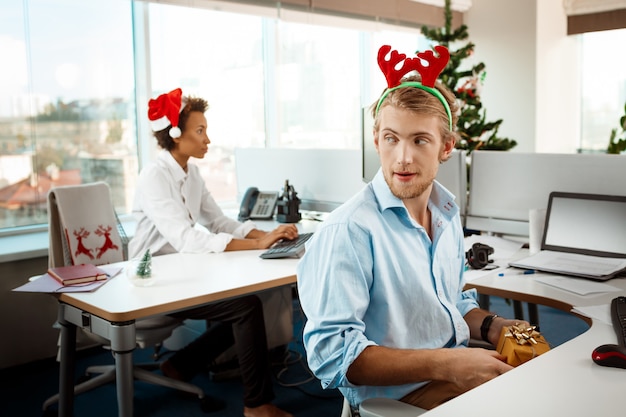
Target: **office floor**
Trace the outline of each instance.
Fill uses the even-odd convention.
[[[294,303],[294,334],[296,339],[289,345],[287,354],[274,355],[273,363],[274,385],[277,398],[275,404],[299,417],[340,416],[343,398],[337,390],[326,391],[321,389],[319,381],[311,376],[307,367],[301,342],[302,315],[297,299]],[[227,407],[219,412],[203,413],[197,400],[184,397],[176,391],[139,382],[135,383],[135,417],[203,416],[212,417],[242,417],[242,387],[237,379],[214,381],[207,372],[195,378],[193,382],[201,386],[207,394],[220,398],[227,402]],[[2,370],[0,370],[0,415],[8,417],[34,417],[54,414],[42,414],[41,405],[46,398],[58,391],[58,364],[51,359]],[[585,331],[588,325],[579,319],[554,309],[539,306],[540,329],[548,341],[555,347]],[[75,417],[109,417],[117,415],[117,407],[114,383],[75,397]],[[78,353],[76,369],[79,376],[90,364],[113,363],[112,356],[99,348]],[[513,316],[513,307],[507,301],[497,297],[491,297],[491,310],[502,316]],[[137,352],[137,360],[148,361],[148,352]]]

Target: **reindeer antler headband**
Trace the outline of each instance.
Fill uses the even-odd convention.
[[[439,90],[434,87],[437,78],[449,61],[450,55],[446,47],[438,45],[434,47],[435,51],[440,55],[436,58],[432,50],[417,53],[415,58],[409,58],[395,50],[391,50],[391,46],[387,45],[382,45],[378,52],[378,64],[386,78],[388,87],[381,96],[377,104],[375,114],[377,114],[382,103],[389,93],[397,89],[407,87],[413,87],[421,89],[430,93],[436,97],[443,105],[446,111],[448,118],[450,131],[452,131],[452,117],[449,104]],[[422,78],[421,82],[411,81],[401,82],[402,77],[413,70],[417,70],[420,74]],[[422,64],[422,59],[429,63],[428,67]],[[402,62],[401,68],[396,69],[396,66]],[[391,52],[389,60],[385,57]]]

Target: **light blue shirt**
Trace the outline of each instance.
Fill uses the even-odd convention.
[[[454,196],[438,183],[434,183],[428,206],[431,212],[433,241],[429,238],[424,228],[411,218],[401,200],[393,196],[380,170],[373,180],[358,194],[331,213],[319,227],[307,245],[306,252],[298,266],[298,287],[301,304],[307,319],[303,336],[309,366],[325,388],[338,388],[354,408],[368,397],[383,397],[399,399],[426,382],[396,386],[357,386],[350,383],[346,376],[347,369],[367,346],[376,345],[402,349],[420,349],[467,346],[470,335],[464,315],[478,306],[475,291],[463,291],[464,252],[463,235],[458,206],[454,202]]]

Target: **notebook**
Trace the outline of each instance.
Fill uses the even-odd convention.
[[[540,252],[508,264],[511,266],[599,280],[606,280],[626,271],[626,196],[619,196],[558,192],[552,192],[549,198]]]

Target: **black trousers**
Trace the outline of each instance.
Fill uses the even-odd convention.
[[[263,312],[262,303],[256,295],[250,295],[226,301],[211,304],[172,314],[171,316],[181,319],[199,319],[214,322],[222,322],[211,326],[206,332],[172,356],[169,361],[186,379],[190,379],[202,369],[206,368],[213,360],[231,346],[234,342],[244,389],[244,405],[248,407],[256,407],[270,402],[274,399],[274,395],[270,372],[266,333]]]

